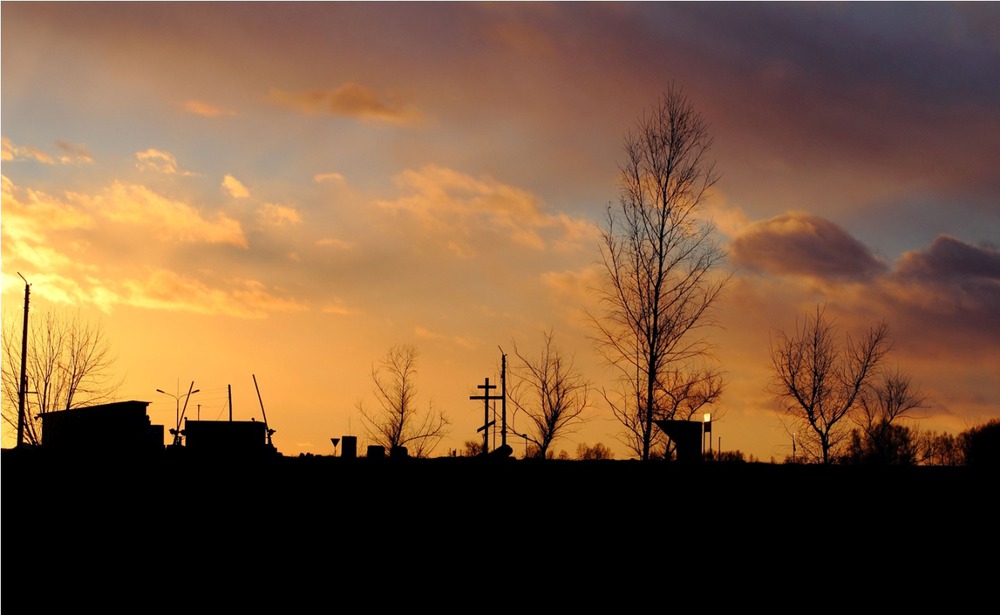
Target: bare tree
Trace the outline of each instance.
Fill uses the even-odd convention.
[[[913,464],[918,463],[930,456],[930,451],[920,446],[919,433],[914,430],[902,429],[897,423],[899,419],[914,418],[913,412],[924,407],[928,398],[912,385],[911,379],[897,368],[895,372],[881,375],[877,382],[861,391],[859,398],[858,411],[854,413],[853,420],[863,435],[864,458],[868,463]]]
[[[373,366],[371,374],[375,388],[374,393],[379,405],[379,410],[369,411],[360,400],[357,405],[369,436],[376,445],[381,445],[389,452],[406,447],[408,454],[417,457],[427,457],[448,433],[450,424],[446,416],[429,405],[426,412],[418,411],[416,400],[416,362],[419,354],[415,346],[399,345],[391,348],[378,366]]]
[[[544,336],[544,343],[540,356],[532,358],[521,353],[515,343],[515,354],[520,362],[511,370],[514,381],[508,389],[507,396],[513,407],[515,422],[518,412],[526,417],[530,428],[519,432],[511,428],[512,433],[533,444],[531,450],[534,456],[544,459],[548,457],[550,446],[559,438],[572,432],[585,421],[584,412],[588,409],[591,385],[575,368],[572,360],[567,360],[555,345],[553,332],[549,329]]]
[[[581,460],[609,460],[614,458],[614,453],[602,443],[598,443],[592,446],[588,446],[585,442],[577,445],[576,455],[576,459]]]
[[[825,306],[817,306],[815,316],[809,317],[790,335],[780,331],[771,344],[770,352],[774,371],[773,390],[788,420],[790,433],[798,435],[797,442],[806,457],[827,464],[834,460],[834,453],[845,444],[851,433],[847,419],[863,391],[869,386],[891,345],[888,326],[884,321],[874,324],[857,343],[848,335],[843,346],[835,340],[836,327],[825,318]]]
[[[82,320],[78,312],[70,315],[50,311],[29,323],[27,354],[25,358],[25,375],[27,382],[23,422],[23,435],[25,444],[41,444],[41,415],[49,412],[114,401],[122,383],[113,370],[116,359],[100,321],[93,323]],[[23,326],[12,318],[6,318],[4,323],[2,376],[4,404],[2,415],[5,425],[17,428],[19,405],[19,387]]]
[[[623,428],[624,441],[641,459],[647,460],[662,437],[654,421],[671,418],[682,405],[668,401],[685,391],[684,381],[705,381],[705,374],[696,365],[710,358],[711,349],[705,329],[715,324],[712,309],[729,277],[717,272],[726,255],[713,238],[715,227],[699,216],[708,192],[718,178],[708,154],[712,142],[706,123],[680,91],[671,86],[648,114],[644,114],[625,138],[626,161],[620,166],[620,196],[617,206],[608,206],[600,250],[607,283],[599,292],[604,313],[592,318],[598,333],[598,346],[605,359],[616,370],[618,387],[603,394]]]

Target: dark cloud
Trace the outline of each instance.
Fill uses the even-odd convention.
[[[838,280],[853,280],[864,279],[883,271],[887,268],[869,249],[831,221],[805,213],[793,212],[752,224],[735,238],[730,248],[735,265],[748,270],[778,274],[788,274]]]
[[[939,235],[926,250],[906,252],[896,263],[896,270],[885,287],[885,298],[895,306],[900,321],[908,323],[910,335],[934,347],[939,354],[945,349],[972,357],[982,354],[993,359],[1000,339],[1000,251],[990,246],[974,246],[948,235]]]
[[[918,357],[965,362],[969,374],[982,372],[995,373],[997,357],[996,349],[1000,343],[1000,260],[1000,251],[993,247],[967,244],[949,235],[940,235],[925,249],[908,252],[897,260],[894,272],[880,280],[867,296],[891,317],[901,351]]]
[[[979,247],[968,244],[948,235],[937,236],[927,250],[907,252],[898,261],[897,272],[900,276],[930,279],[947,279],[954,280],[983,278],[1000,282],[1000,251],[992,247]]]

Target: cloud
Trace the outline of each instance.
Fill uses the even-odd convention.
[[[94,160],[87,150],[86,146],[73,144],[60,140],[56,142],[58,149],[63,152],[59,157],[59,161],[64,164],[94,163]]]
[[[230,116],[235,115],[235,111],[225,110],[204,101],[190,99],[185,101],[180,105],[183,110],[188,113],[205,117],[209,117]]]
[[[269,99],[273,104],[293,109],[308,115],[322,114],[349,117],[365,120],[373,120],[404,124],[417,123],[421,118],[419,111],[407,105],[394,101],[384,101],[372,90],[365,86],[353,83],[348,83],[334,90],[313,90],[297,92],[290,92],[274,89],[270,92]]]
[[[91,215],[40,191],[19,189],[7,176],[0,176],[2,180],[2,200],[3,218],[2,231],[4,242],[11,241],[46,242],[48,233],[55,231],[91,228],[95,226],[95,221]]]
[[[52,157],[31,146],[17,146],[6,137],[2,137],[2,161],[7,162],[26,160],[32,160],[46,164],[54,164]]]
[[[150,148],[144,151],[136,153],[137,167],[140,171],[154,171],[170,175],[178,174],[186,177],[194,174],[187,171],[179,171],[175,157],[171,154]]]
[[[293,208],[277,204],[265,203],[259,209],[258,213],[264,225],[275,227],[301,223],[302,219],[298,212]]]
[[[248,190],[241,182],[231,175],[226,174],[222,183],[222,188],[231,196],[235,198],[246,198],[250,196],[250,194]]]
[[[117,182],[98,195],[92,197],[78,194],[71,195],[72,200],[98,216],[117,223],[137,226],[145,229],[152,235],[164,239],[189,243],[227,244],[246,248],[248,244],[238,221],[231,218],[220,212],[209,218],[204,217],[199,211],[187,204],[158,194],[144,186]]]
[[[332,173],[317,174],[313,176],[314,181],[318,183],[322,183],[329,182],[340,184],[346,181],[343,175],[335,172],[330,172]]]
[[[476,178],[450,169],[431,165],[418,170],[407,170],[396,177],[395,181],[407,195],[392,201],[375,201],[380,207],[410,216],[424,233],[435,236],[457,256],[470,257],[477,253],[476,246],[491,236],[499,236],[518,245],[542,251],[548,246],[560,249],[578,248],[588,242],[593,235],[589,224],[562,214],[550,215],[543,212],[540,200],[528,192],[487,177]]]
[[[904,308],[898,311],[908,319],[908,328],[914,338],[926,341],[937,340],[937,353],[948,347],[956,352],[971,353],[974,348],[983,346],[983,340],[994,340],[994,348],[1000,344],[1000,320],[997,316],[997,308],[1000,304],[1000,251],[991,246],[975,246],[948,235],[937,236],[927,249],[906,252],[896,261],[896,268],[881,290],[887,303]]]
[[[897,271],[900,276],[930,279],[971,279],[980,278],[1000,281],[1000,251],[993,247],[979,247],[968,244],[948,235],[938,235],[927,250],[910,251],[901,256],[897,264]]]
[[[841,281],[862,280],[886,270],[886,265],[865,246],[837,225],[823,218],[802,212],[793,212],[751,224],[739,233],[730,245],[733,262],[746,270],[784,275],[794,275]]]
[[[246,318],[263,318],[273,312],[295,312],[307,309],[305,305],[274,294],[260,281],[248,279],[239,279],[228,281],[225,287],[211,285],[203,281],[181,275],[172,271],[157,269],[151,271],[146,278],[126,280],[118,294],[119,302],[139,307],[206,314],[215,314]]]
[[[327,314],[342,316],[358,314],[359,310],[349,307],[340,299],[335,299],[333,303],[328,303],[321,307],[321,312]]]
[[[71,252],[78,243],[73,241],[58,243],[49,240],[55,234],[72,237],[74,231],[89,231],[97,226],[97,222],[93,216],[42,192],[19,189],[5,175],[2,179],[2,203],[3,219],[1,240],[3,265],[6,269],[27,267],[34,272],[46,272],[32,274],[32,283],[40,281],[40,276],[45,276],[46,296],[55,301],[69,301],[72,282],[59,272],[83,272],[96,269],[94,265],[75,257]]]

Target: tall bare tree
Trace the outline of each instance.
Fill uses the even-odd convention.
[[[842,346],[836,339],[836,326],[825,317],[825,306],[817,306],[815,315],[807,317],[791,335],[780,330],[770,349],[774,373],[772,388],[789,422],[786,426],[808,459],[828,464],[834,460],[834,455],[846,442],[850,435],[849,415],[856,408],[862,393],[876,377],[881,363],[891,346],[888,324],[882,321],[870,327],[860,340],[855,341],[848,334]]]
[[[428,457],[448,432],[450,423],[446,416],[429,405],[425,413],[418,409],[416,401],[417,389],[416,385],[418,349],[409,345],[392,346],[378,366],[373,366],[371,374],[374,385],[374,393],[379,406],[378,410],[368,410],[361,401],[356,405],[362,417],[366,431],[374,443],[382,446],[389,452],[405,447],[408,454],[417,457]]]
[[[84,321],[78,313],[68,314],[49,311],[40,318],[33,318],[29,327],[25,371],[27,386],[23,424],[24,443],[41,444],[41,415],[49,412],[108,402],[115,399],[123,381],[114,374],[115,357],[101,323]],[[23,329],[22,324],[11,317],[4,321],[2,378],[4,403],[2,417],[5,425],[17,429],[19,406],[19,386]]]
[[[677,409],[684,406],[675,400],[686,388],[685,381],[705,381],[704,372],[697,365],[712,357],[707,328],[715,324],[712,309],[729,277],[719,271],[726,255],[714,239],[714,227],[700,215],[708,192],[719,179],[708,156],[712,143],[707,124],[680,90],[671,85],[649,112],[644,114],[625,138],[625,160],[620,166],[620,195],[617,205],[608,205],[600,249],[607,283],[599,290],[603,313],[593,318],[600,352],[617,373],[618,387],[603,394],[624,429],[624,442],[642,459],[646,461],[662,437],[654,421],[673,418]]]
[[[519,431],[511,429],[512,433],[533,444],[531,450],[534,456],[543,459],[548,457],[550,446],[559,438],[571,433],[585,421],[584,413],[590,406],[589,398],[592,386],[576,369],[572,360],[564,357],[555,344],[553,330],[545,332],[541,354],[536,357],[529,357],[519,351],[515,343],[514,352],[520,362],[511,369],[513,382],[506,393],[514,409],[514,423],[520,413],[527,419],[529,429]]]

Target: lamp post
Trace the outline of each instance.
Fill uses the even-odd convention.
[[[704,436],[708,436],[708,448],[709,456],[711,456],[712,450],[712,438],[711,434],[712,430],[711,413],[704,413],[703,420],[703,445],[702,447],[704,451]]]
[[[181,396],[180,394],[172,394],[160,389],[156,389],[157,392],[167,395],[175,399],[175,428],[171,431],[174,436],[174,445],[180,445],[180,423],[181,417],[179,400]],[[200,391],[200,389],[194,390],[190,390],[185,396],[185,409],[186,407],[188,398],[192,395]]]

